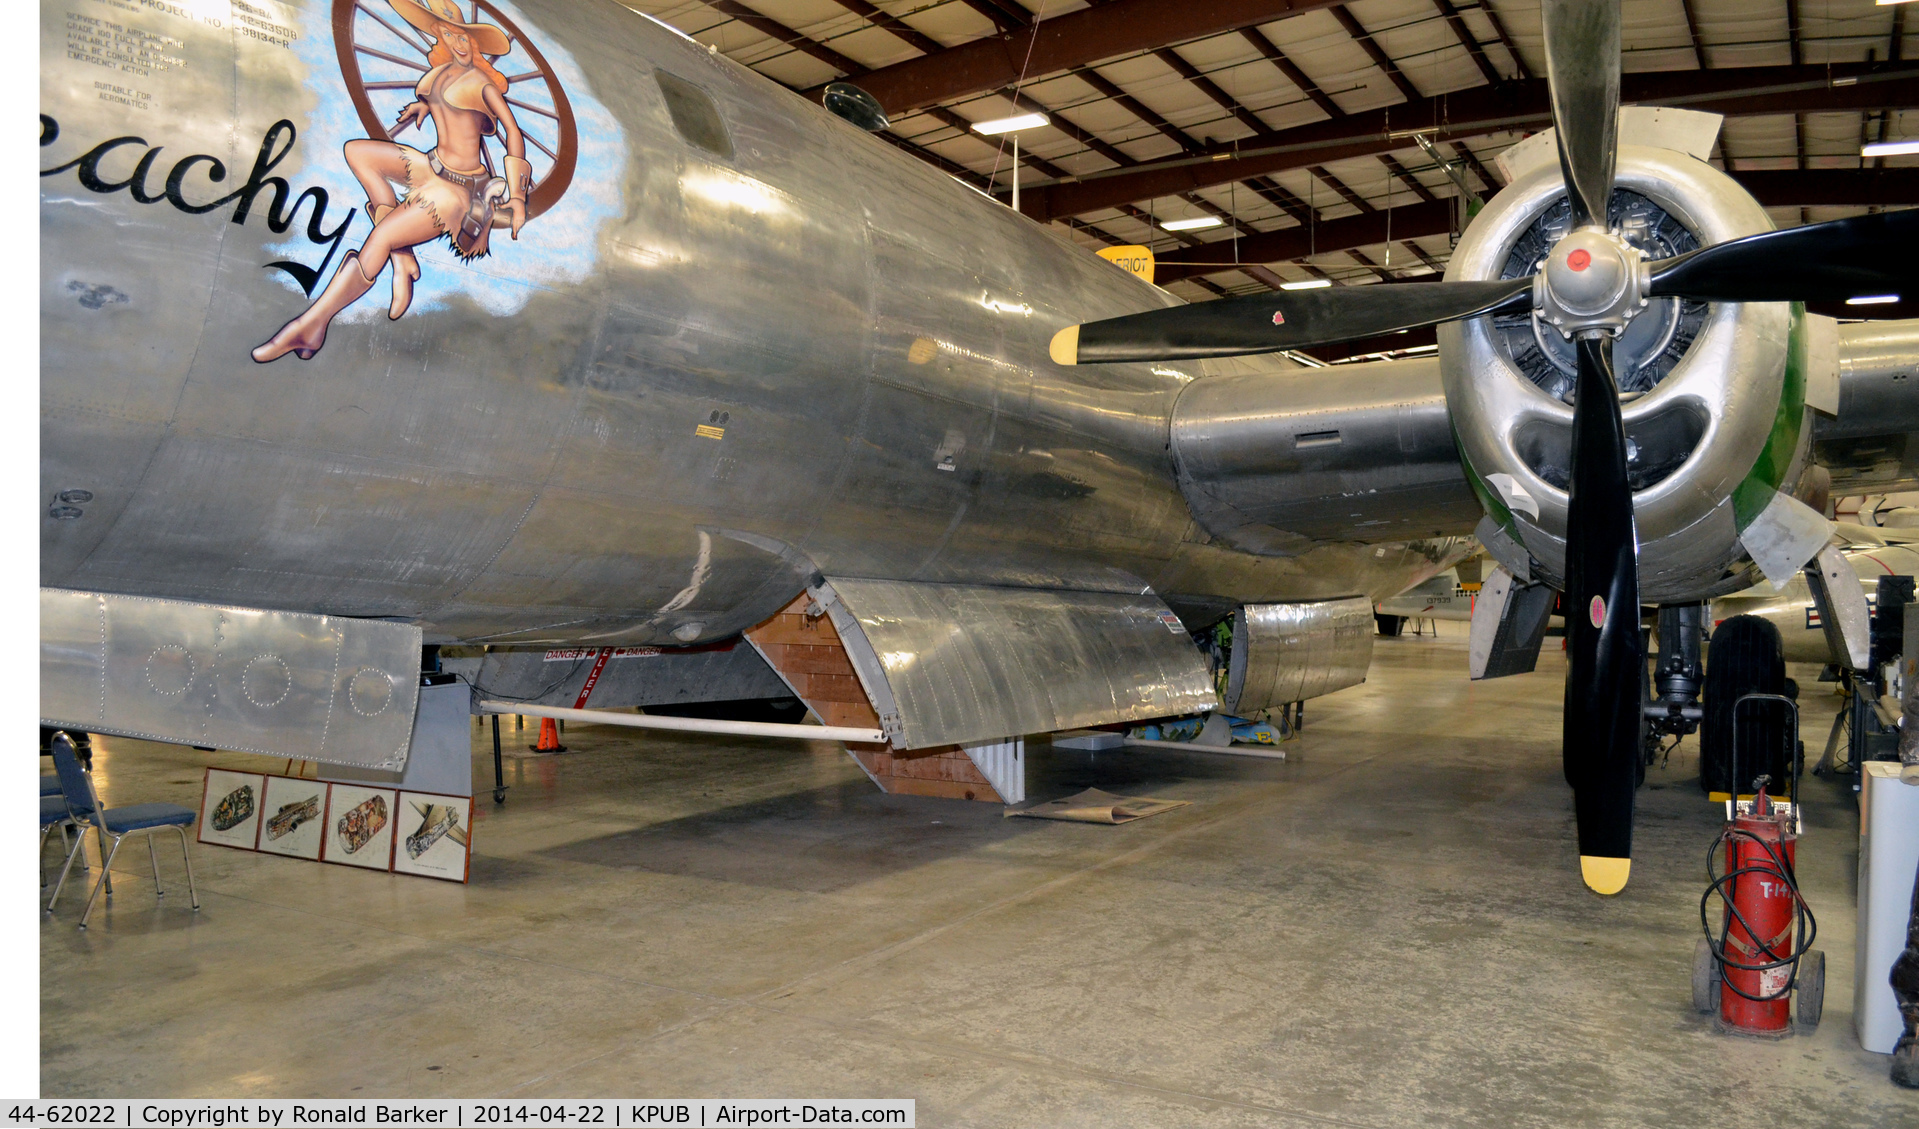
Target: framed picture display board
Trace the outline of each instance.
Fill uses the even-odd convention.
[[[209,768],[205,772],[202,801],[198,818],[198,841],[246,850],[256,850],[261,821],[260,816],[265,779],[264,775]]]
[[[265,783],[258,851],[314,860],[320,859],[326,814],[329,785],[323,781],[281,776],[268,776]]]
[[[396,841],[393,852],[394,872],[467,882],[470,864],[471,797],[403,791],[398,794]]]
[[[396,808],[398,793],[394,790],[333,783],[324,821],[322,851],[323,861],[380,870],[391,870],[396,819],[400,815]]]
[[[198,841],[233,848],[465,883],[470,877],[471,796],[410,791],[322,780],[207,768],[198,823]]]

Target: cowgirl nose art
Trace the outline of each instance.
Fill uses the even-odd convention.
[[[462,263],[490,256],[496,230],[517,242],[528,222],[556,203],[571,182],[578,141],[570,105],[537,49],[502,13],[481,2],[470,17],[454,0],[386,0],[397,24],[367,4],[343,0],[335,6],[334,27],[344,83],[369,136],[346,141],[340,156],[365,194],[365,211],[375,226],[358,248],[348,252],[316,300],[250,353],[263,365],[291,353],[305,361],[322,350],[332,320],[370,293],[384,273],[390,277],[389,319],[397,320],[409,310],[422,269],[416,248],[444,238]],[[362,65],[406,70],[412,96],[387,123],[375,108],[370,94],[409,89],[406,81],[365,78]],[[515,84],[543,85],[552,109],[514,94]],[[424,66],[394,52],[396,39],[423,57]],[[520,113],[531,114],[539,124],[523,129]]]

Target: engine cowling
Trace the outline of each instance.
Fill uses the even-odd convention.
[[[1803,470],[1808,442],[1804,404],[1808,346],[1803,313],[1786,303],[1697,303],[1654,298],[1614,343],[1634,498],[1642,598],[1648,604],[1686,602],[1743,588],[1753,582],[1753,566],[1740,533]],[[1461,457],[1488,516],[1480,530],[1490,552],[1515,572],[1558,586],[1564,583],[1574,361],[1570,344],[1531,311],[1440,326],[1441,373]],[[1651,260],[1773,229],[1765,210],[1739,184],[1690,153],[1651,145],[1621,145],[1609,222]],[[1548,137],[1511,165],[1515,178],[1476,218],[1453,251],[1448,280],[1498,279],[1532,274],[1569,222],[1565,189]]]

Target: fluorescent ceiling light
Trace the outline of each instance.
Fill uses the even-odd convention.
[[[1048,125],[1051,120],[1043,113],[1029,113],[1016,116],[974,123],[971,128],[982,135],[998,135]]]
[[[1900,295],[1894,294],[1852,297],[1845,303],[1850,306],[1878,305],[1883,304],[1893,304],[1900,301]]]
[[[1919,153],[1919,140],[1908,140],[1906,141],[1875,143],[1865,145],[1860,152],[1863,157],[1873,157],[1903,155]]]
[[[1222,226],[1223,220],[1213,215],[1193,218],[1168,221],[1163,221],[1159,224],[1165,231],[1180,232],[1205,229]]]
[[[1889,6],[1911,2],[1913,0],[1876,0],[1877,6]]]
[[[1281,284],[1281,289],[1289,291],[1314,289],[1331,287],[1332,283],[1331,279],[1311,279],[1309,280],[1288,282]]]

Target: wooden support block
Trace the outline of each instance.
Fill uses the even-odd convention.
[[[889,785],[886,790],[891,794],[902,794],[995,803],[1003,802],[997,792],[988,784],[957,783],[951,781],[893,777],[888,780]]]
[[[850,702],[864,702],[868,700],[858,679],[850,674],[787,673],[788,681],[801,689],[801,697],[809,702],[814,700]]]
[[[789,672],[849,676],[855,675],[850,660],[843,649],[837,645],[830,646],[814,645],[780,644],[780,670]]]
[[[986,779],[963,753],[936,757],[909,759],[894,758],[892,765],[892,775],[920,779],[934,779],[973,784],[986,784]]]
[[[905,760],[914,760],[946,756],[958,751],[958,747],[953,745],[943,745],[909,750],[897,750],[893,754],[896,759]]]
[[[749,634],[755,643],[762,645],[777,643],[787,644],[840,646],[840,641],[829,617],[824,616],[810,618],[802,614],[790,614],[782,613],[750,630]]]
[[[859,728],[878,728],[878,719],[876,714],[866,702],[817,701],[807,703],[826,725]]]
[[[786,683],[827,726],[879,728],[879,719],[828,616],[808,617],[803,613],[811,600],[802,592],[786,609],[744,633]],[[895,750],[884,744],[849,744],[844,746],[886,792],[999,803],[1001,798],[960,747],[950,745],[914,750]]]

